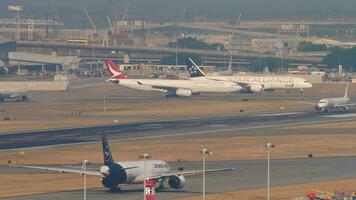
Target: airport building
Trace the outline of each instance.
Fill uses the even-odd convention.
[[[16,41],[8,39],[1,35],[0,36],[0,60],[7,63],[8,61],[8,53],[16,51]]]

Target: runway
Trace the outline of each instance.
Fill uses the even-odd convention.
[[[293,184],[340,179],[356,178],[356,157],[334,157],[329,158],[316,158],[294,159],[271,160],[271,186],[283,186]],[[229,161],[207,162],[207,168],[217,168],[232,167],[237,169],[235,171],[207,174],[207,194],[221,193],[246,189],[259,188],[266,188],[266,160],[247,160],[245,161]],[[88,190],[88,199],[122,199],[137,200],[142,198],[142,190],[140,185],[122,186],[123,191],[119,193],[111,193],[103,188],[92,189]],[[186,187],[182,190],[174,190],[170,189],[157,193],[157,199],[172,199],[181,197],[201,195],[202,179],[201,175],[192,177],[187,177],[187,182]],[[78,200],[83,198],[83,191],[79,190],[77,191],[59,192],[37,195],[33,195],[20,197],[4,198],[4,200],[27,200],[34,199],[38,200],[45,199],[50,199],[65,200],[69,199]],[[43,171],[9,167],[5,166],[0,166],[0,174],[9,173],[43,173]],[[201,162],[190,162],[188,163],[171,163],[172,167],[184,166],[185,170],[201,168]],[[82,178],[79,174],[77,178]]]
[[[199,118],[192,118],[156,121],[118,125],[113,125],[86,127],[63,129],[17,133],[13,133],[0,135],[0,151],[23,148],[35,148],[48,146],[95,142],[99,141],[101,132],[106,133],[111,140],[149,140],[163,138],[180,138],[209,137],[222,137],[264,135],[295,134],[299,131],[288,132],[288,130],[282,132],[270,129],[281,127],[306,124],[335,122],[356,119],[355,113],[341,114],[323,114],[310,111],[302,110],[300,111],[272,112],[254,114],[234,115],[218,116]],[[341,132],[345,129],[339,129],[335,131]]]

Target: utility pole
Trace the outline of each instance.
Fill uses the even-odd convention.
[[[205,174],[206,168],[206,156],[209,155],[207,156],[214,154],[211,151],[205,148],[199,152],[203,155],[203,200],[207,199],[206,198],[206,172]]]
[[[86,166],[88,162],[88,160],[84,160],[82,164],[83,174],[84,178],[84,182],[83,187],[84,195],[83,199],[86,200],[86,195],[87,197],[86,190]]]
[[[147,178],[146,171],[146,159],[148,159],[152,157],[149,154],[145,153],[139,156],[140,159],[143,159],[143,163],[144,167],[143,165],[144,169],[143,168],[144,172],[143,185],[144,186],[143,189],[144,187],[143,192],[144,190],[143,195],[143,200],[147,199],[146,198],[145,189],[146,191],[146,176]]]
[[[265,147],[267,150],[267,200],[270,200],[270,150],[276,146],[271,143],[267,143],[265,146]]]

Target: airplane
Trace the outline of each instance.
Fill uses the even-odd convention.
[[[117,67],[111,60],[107,60],[103,62],[105,63],[109,71],[110,77],[107,81],[133,89],[139,90],[150,91],[157,91],[166,93],[168,97],[189,97],[194,95],[198,95],[202,92],[221,93],[239,92],[242,88],[239,84],[228,81],[220,81],[205,79],[173,80],[151,79],[128,79],[126,74],[120,71],[119,67]]]
[[[202,174],[204,170],[181,171],[172,171],[169,164],[161,160],[143,160],[119,162],[114,162],[106,135],[102,132],[102,144],[104,165],[97,169],[89,169],[84,172],[84,170],[80,168],[70,167],[46,167],[40,166],[18,165],[11,165],[9,166],[34,169],[54,171],[62,173],[75,173],[83,175],[83,174],[97,176],[101,177],[101,182],[104,187],[108,188],[112,191],[120,190],[120,185],[127,184],[142,184],[146,179],[155,180],[158,185],[158,189],[164,189],[164,182],[167,181],[169,186],[174,189],[181,189],[185,186],[186,180],[185,176],[192,176]],[[213,169],[205,170],[208,173],[215,172],[230,171],[235,169],[233,168],[223,168],[219,169]]]
[[[23,93],[27,93],[25,91],[13,89],[0,89],[0,102],[2,102],[6,100],[7,99],[13,99],[19,102],[27,101],[29,100],[28,96]]]
[[[343,97],[330,98],[326,98],[322,99],[317,103],[315,105],[315,110],[319,112],[326,112],[333,111],[333,110],[345,112],[349,111],[351,107],[356,107],[356,103],[350,103],[350,99],[348,93],[349,93],[350,81],[348,81],[346,86],[345,93]]]
[[[206,76],[205,74],[191,58],[187,58],[186,61],[187,67],[191,77],[191,79],[196,80],[207,80],[226,81],[230,81],[238,84],[244,88],[240,92],[249,93],[260,93],[266,91],[272,91],[275,89],[298,89],[311,88],[312,84],[307,80],[298,77],[284,76],[260,76],[256,75],[250,76],[252,75],[240,76]]]

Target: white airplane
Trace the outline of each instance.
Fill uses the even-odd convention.
[[[285,76],[259,76],[255,75],[251,76],[252,75],[240,76],[206,76],[203,71],[199,68],[191,58],[187,58],[186,62],[188,70],[190,74],[192,80],[209,80],[224,81],[228,81],[236,83],[243,87],[242,92],[259,93],[276,89],[298,89],[311,88],[312,84],[308,81],[302,78],[297,77]]]
[[[19,102],[25,101],[29,100],[28,96],[24,94],[27,91],[12,89],[0,89],[0,102],[2,102],[6,100],[7,99],[13,99]]]
[[[106,60],[105,63],[108,68],[111,77],[108,81],[130,88],[138,90],[154,91],[158,91],[162,92],[167,93],[167,97],[189,97],[193,95],[198,95],[202,92],[219,93],[223,93],[238,92],[243,88],[238,84],[233,82],[227,81],[219,81],[206,79],[173,80],[151,79],[128,79],[126,75],[110,60]]]
[[[352,107],[356,107],[356,103],[350,103],[350,99],[348,95],[350,82],[348,81],[345,92],[344,97],[332,98],[326,98],[322,99],[317,103],[315,105],[315,110],[320,112],[339,111],[346,112],[352,108]]]
[[[202,174],[203,170],[181,171],[172,171],[169,164],[161,160],[144,160],[120,162],[114,162],[105,133],[102,136],[102,140],[104,164],[100,169],[89,169],[85,170],[73,167],[47,167],[39,166],[17,165],[11,165],[11,166],[35,169],[54,171],[62,173],[67,172],[72,173],[92,175],[101,177],[102,185],[114,191],[120,189],[120,184],[139,184],[143,183],[145,179],[155,180],[159,189],[164,189],[164,182],[167,181],[169,186],[174,189],[180,189],[184,187],[186,182],[185,176],[190,176]],[[234,170],[234,168],[223,168],[221,169],[215,169],[205,170],[205,172],[217,172]]]

